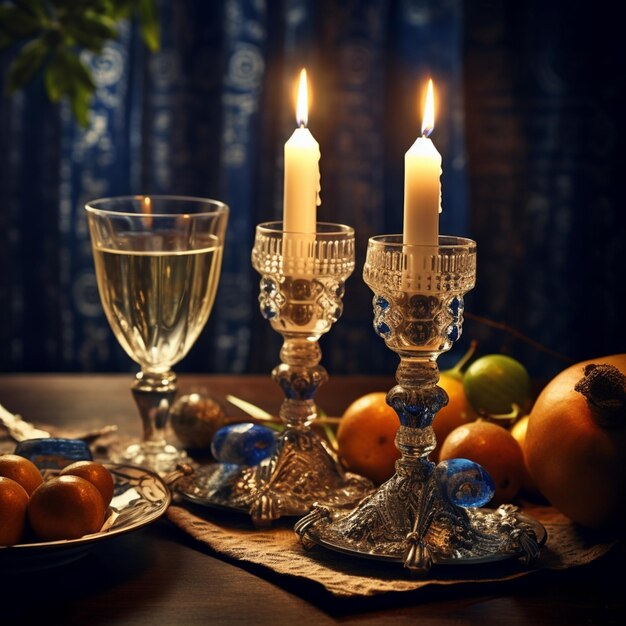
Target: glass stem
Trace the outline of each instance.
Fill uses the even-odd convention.
[[[396,373],[397,385],[387,393],[387,403],[394,408],[401,422],[396,435],[395,443],[402,456],[397,462],[396,467],[398,473],[412,472],[421,467],[427,475],[432,471],[433,464],[427,458],[436,445],[436,439],[432,424],[435,415],[449,401],[446,392],[437,385],[439,378],[439,371],[435,357],[418,357],[401,355],[401,360]]]
[[[157,374],[141,371],[136,376],[136,380],[131,389],[142,420],[143,428],[143,442],[160,446],[165,444],[165,431],[169,417],[170,409],[177,391],[176,376],[172,371]]]
[[[281,406],[279,415],[287,427],[299,429],[307,428],[317,416],[317,408],[313,399],[318,387],[328,379],[328,375],[324,367],[320,365],[321,351],[317,342],[299,338],[285,338],[280,354],[282,363],[272,370],[272,378],[283,390],[285,398]]]

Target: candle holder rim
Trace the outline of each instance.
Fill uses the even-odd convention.
[[[368,239],[368,245],[384,246],[396,249],[400,251],[405,250],[432,250],[433,246],[441,250],[450,250],[464,248],[470,251],[475,250],[477,245],[475,240],[466,237],[451,235],[438,235],[438,244],[434,246],[427,244],[405,244],[403,240],[403,234],[397,234],[392,234],[374,235]]]
[[[316,231],[313,233],[307,233],[300,231],[286,231],[282,229],[283,220],[281,220],[260,223],[256,226],[257,231],[266,234],[286,234],[300,236],[312,235],[335,236],[354,236],[355,232],[354,227],[345,224],[329,222],[316,222]],[[328,230],[319,230],[319,227],[329,227]]]
[[[135,216],[144,217],[148,215],[152,218],[165,217],[172,217],[173,215],[208,216],[219,214],[229,214],[230,207],[225,202],[212,198],[193,196],[166,194],[136,194],[134,195],[126,195],[102,197],[90,200],[85,205],[85,210],[94,214],[118,216]],[[171,212],[173,211],[143,213],[139,211],[118,210],[114,208],[116,203],[123,204],[139,207],[145,199],[150,199],[151,203],[159,203],[167,201],[201,205],[210,205],[211,209],[207,210],[187,211]],[[109,206],[107,208],[98,205]]]

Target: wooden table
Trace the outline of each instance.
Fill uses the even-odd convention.
[[[272,577],[252,567],[221,559],[163,519],[146,528],[102,543],[80,560],[62,567],[25,574],[0,571],[0,625],[9,626],[19,623],[148,625],[235,624],[355,624],[458,624],[469,623],[518,625],[533,624],[614,624],[626,615],[624,584],[624,548],[619,548],[590,565],[563,572],[539,572],[511,582],[465,585],[351,601],[338,601],[315,587]],[[34,422],[81,427],[116,423],[126,433],[139,435],[139,420],[129,391],[130,375],[4,375],[0,377],[0,404]],[[220,399],[230,392],[276,413],[282,396],[269,377],[180,376],[181,391],[202,385]],[[391,378],[333,377],[318,393],[318,402],[329,414],[341,414],[351,400],[368,391],[388,389],[394,382]],[[242,414],[228,404],[231,415]]]

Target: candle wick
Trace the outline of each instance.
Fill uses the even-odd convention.
[[[301,129],[306,127],[304,122],[302,120],[299,124],[299,128]]]

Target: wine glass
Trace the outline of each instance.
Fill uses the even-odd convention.
[[[99,293],[106,317],[117,339],[125,351],[141,368],[131,389],[143,422],[143,439],[121,451],[111,453],[115,460],[146,466],[162,474],[169,473],[185,456],[185,452],[166,442],[165,433],[170,407],[176,393],[176,377],[171,368],[186,355],[205,325],[210,314],[218,286],[228,211],[227,205],[216,200],[178,196],[121,196],[94,200],[86,204],[86,208]]]

